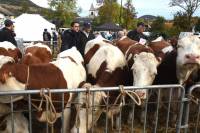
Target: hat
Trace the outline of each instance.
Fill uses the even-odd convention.
[[[5,26],[8,27],[12,25],[13,25],[14,22],[9,19],[6,19],[4,22]]]
[[[86,21],[83,25],[84,28],[91,28],[91,23],[86,23]]]
[[[138,22],[137,25],[137,27],[142,26],[144,27],[146,25],[142,22]]]

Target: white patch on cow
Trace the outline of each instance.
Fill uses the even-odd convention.
[[[163,37],[161,36],[152,41],[153,42],[159,42],[163,40]]]
[[[1,133],[12,133],[12,122],[14,125],[14,129],[15,133],[29,133],[28,124],[28,120],[24,117],[22,113],[13,113],[13,118],[12,120],[12,116],[11,114],[6,117],[5,118],[4,120],[0,122],[0,124],[1,126],[4,121],[6,124],[6,128],[3,132],[2,130]]]
[[[182,65],[186,64],[188,60],[184,57],[186,57],[186,55],[191,55],[189,54],[196,56],[200,56],[200,39],[198,37],[194,36],[187,36],[178,40],[178,47],[177,54],[178,52],[177,57],[177,63],[178,65]],[[200,64],[200,59],[197,59],[196,62],[198,64]]]
[[[5,64],[9,62],[15,62],[15,61],[12,57],[1,55],[0,56],[0,68]]]
[[[159,63],[156,58],[154,54],[145,52],[141,52],[143,53],[137,54],[134,57],[134,65],[133,63],[131,70],[132,68],[134,78],[133,85],[136,86],[142,87],[150,85],[153,83],[153,79],[154,80],[157,73],[157,67],[159,64]],[[143,89],[145,90],[140,90],[140,92],[145,92],[145,96],[144,94],[143,98],[146,98],[146,92],[148,90]]]
[[[46,48],[48,52],[49,51],[52,55],[52,52],[50,48],[48,48],[50,47],[46,45],[41,43],[37,43],[35,44],[31,43],[25,47],[25,52],[27,48],[36,47],[42,48]]]
[[[177,70],[177,76],[179,80],[180,83],[184,83],[190,75],[191,74],[193,70],[197,69],[197,68],[200,64],[200,40],[197,36],[191,35],[192,36],[187,36],[182,38],[178,40],[177,58],[176,62]],[[191,59],[190,57],[191,55]]]
[[[108,71],[109,69],[109,72],[113,72],[116,68],[122,68],[126,65],[126,61],[122,52],[116,47],[112,45],[108,45],[110,44],[103,46],[99,48],[93,56],[90,61],[87,65],[87,69],[89,74],[90,74],[94,77],[96,78],[96,74],[100,67],[103,62],[106,61],[107,65],[106,70]]]
[[[77,64],[73,62],[68,58],[60,58],[55,61],[51,62],[53,64],[59,68],[63,73],[64,77],[67,82],[68,88],[77,88],[78,86],[81,82],[86,80],[86,73],[85,69],[82,64],[77,65]]]
[[[97,45],[96,44],[100,46],[100,47],[103,46],[111,45],[111,44],[106,42],[106,41],[110,42],[111,41],[107,40],[101,36],[98,36],[98,37],[92,40],[88,41],[85,47],[85,55],[93,46]]]
[[[0,47],[7,49],[6,50],[10,49],[15,50],[16,48],[16,46],[10,42],[6,41],[2,42],[0,42]]]
[[[21,83],[22,82],[17,81],[15,77],[9,77],[3,85],[0,81],[0,91],[8,91],[21,90],[25,90],[25,84]],[[0,96],[0,102],[3,103],[10,103],[10,96]],[[23,98],[23,96],[19,96],[19,95],[17,96],[13,96],[13,101],[15,101],[19,100]]]
[[[163,47],[162,51],[164,54],[168,52],[169,52],[173,51],[173,47],[171,46],[169,46],[164,48]]]
[[[73,58],[76,63],[80,64],[84,61],[82,56],[79,51],[78,51],[76,47],[71,47],[73,48],[64,51],[58,54],[57,59],[64,58],[68,58],[68,56],[72,58]]]

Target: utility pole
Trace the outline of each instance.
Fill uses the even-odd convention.
[[[121,21],[122,15],[122,0],[121,0],[120,9],[120,13],[119,22],[120,26],[122,23],[122,19]]]

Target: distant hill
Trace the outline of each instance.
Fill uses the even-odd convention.
[[[0,13],[2,13],[6,15],[10,15],[17,16],[23,13],[31,13],[44,14],[42,13],[50,10],[45,8],[40,7],[32,2],[28,0],[0,0]]]
[[[24,4],[26,4],[30,6],[31,7],[39,7],[37,5],[32,2],[28,0],[0,0],[0,4],[6,4],[13,5],[20,6]]]
[[[155,20],[156,18],[156,16],[150,15],[144,15],[140,17],[138,18],[140,19],[149,20],[152,21],[150,20]]]

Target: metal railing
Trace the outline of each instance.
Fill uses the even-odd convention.
[[[200,84],[198,84],[193,86],[188,90],[188,94],[186,96],[186,100],[184,112],[185,118],[183,118],[183,124],[185,125],[183,125],[185,129],[184,131],[185,133],[190,132],[196,133],[200,132],[200,127],[199,123],[200,117],[199,119],[200,115],[200,100],[199,102],[200,94],[199,96],[200,88]]]
[[[100,92],[104,91],[107,96],[115,91],[121,92],[120,91],[119,87],[94,88],[90,88],[91,97],[92,103],[89,107],[92,111],[92,127],[88,130],[93,133],[98,132],[129,132],[133,133],[142,132],[144,133],[149,132],[175,132],[180,133],[183,128],[186,133],[191,128],[187,125],[192,125],[190,118],[190,105],[192,101],[192,97],[188,97],[188,95],[185,95],[185,88],[180,85],[157,85],[155,86],[139,87],[129,86],[124,88],[124,90],[133,90],[144,89],[148,90],[148,95],[147,99],[143,100],[143,104],[141,106],[137,106],[133,101],[127,98],[125,104],[118,103],[118,105],[114,105],[109,97],[104,100],[104,104],[98,105],[94,104],[95,97],[94,96],[95,92]],[[28,120],[28,129],[30,133],[38,132],[52,132],[52,130],[57,130],[53,132],[60,132],[64,133],[64,120],[65,98],[65,94],[69,93],[78,94],[88,92],[88,89],[84,88],[80,88],[78,89],[54,89],[50,90],[51,94],[61,94],[60,105],[62,111],[61,115],[61,119],[58,119],[59,125],[61,125],[58,130],[56,124],[53,129],[47,122],[44,127],[44,125],[36,120],[35,115],[36,109],[32,105],[32,98],[35,94],[39,95],[41,91],[39,90],[26,90],[22,91],[0,92],[0,96],[9,96],[11,101],[9,105],[11,111],[5,114],[7,115],[11,115],[12,124],[10,126],[12,129],[12,133],[16,133],[15,120],[15,113],[19,112],[24,114]],[[116,127],[112,129],[112,123],[108,115],[109,111],[112,107],[120,107],[116,119]],[[19,102],[13,102],[14,96],[23,96],[26,100],[26,104],[23,103],[25,107],[17,108]],[[198,133],[198,125],[200,110],[200,106],[198,101],[196,114],[195,121],[195,127],[194,131]],[[94,116],[95,111],[100,108],[103,108],[104,112],[101,116],[97,123],[94,122]],[[193,91],[200,87],[200,85],[194,85],[190,90],[189,95],[191,95]],[[77,105],[84,104],[73,100],[71,104]],[[48,93],[48,91],[46,90],[43,92]],[[85,109],[84,105],[80,106]],[[76,130],[80,132],[82,131]],[[0,126],[1,128],[1,121]]]

